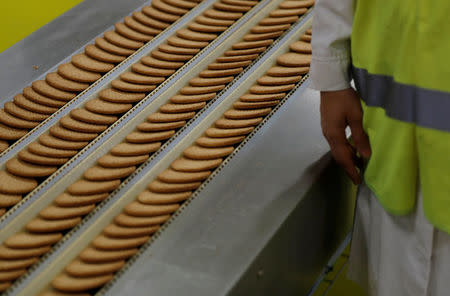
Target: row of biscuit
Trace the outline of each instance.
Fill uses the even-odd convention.
[[[87,45],[84,49],[84,53],[74,55],[70,62],[60,65],[56,72],[49,73],[44,80],[34,81],[31,86],[25,87],[22,93],[15,96],[12,102],[5,102],[4,109],[0,109],[0,152],[4,151],[13,143],[27,133],[93,83],[161,32],[198,4],[199,0],[176,1],[164,0],[154,0],[149,6],[145,6],[142,10],[124,18],[123,22],[117,23],[114,30],[106,32],[103,37],[97,38],[94,44]]]
[[[269,69],[246,94],[242,95],[222,117],[189,147],[185,150],[180,158],[171,163],[170,167],[161,173],[148,185],[146,190],[140,193],[134,201],[125,206],[122,212],[114,218],[112,223],[106,226],[101,233],[91,241],[90,245],[81,252],[78,257],[66,266],[64,272],[56,277],[51,283],[53,290],[42,295],[48,296],[55,292],[62,293],[82,293],[87,296],[112,279],[115,273],[123,267],[127,259],[137,252],[139,248],[150,239],[151,235],[161,227],[180,206],[222,162],[273,109],[308,71],[311,57],[311,47],[309,41],[312,36],[309,28],[299,41],[290,44],[290,52],[280,55],[277,59],[277,65]]]
[[[209,64],[207,68],[189,81],[189,85],[185,86],[165,104],[160,107],[159,111],[148,116],[146,121],[138,125],[123,141],[112,148],[109,153],[99,158],[96,164],[85,171],[82,178],[68,187],[64,193],[56,198],[52,204],[41,211],[39,216],[30,221],[26,226],[26,231],[18,233],[6,240],[0,249],[5,256],[0,255],[0,270],[3,264],[11,264],[15,261],[28,260],[21,267],[23,272],[34,262],[28,259],[35,260],[47,252],[51,246],[60,240],[64,232],[68,231],[80,222],[83,216],[91,212],[97,204],[106,198],[127,177],[156,150],[160,147],[163,141],[171,137],[177,129],[184,125],[200,109],[241,72],[273,42],[276,37],[271,37],[266,34],[276,32],[275,36],[279,36],[286,30],[304,13],[313,2],[309,1],[296,1],[298,8],[283,8],[283,4],[291,1],[286,1],[280,4],[280,8],[271,12],[269,17],[262,19],[258,25],[252,28],[250,33],[245,35],[242,41],[237,42],[213,63]],[[157,219],[150,219],[151,221],[161,223],[169,217],[163,215]],[[22,274],[17,273],[7,279],[11,281]],[[10,256],[19,249],[22,255]],[[94,253],[93,257],[101,259],[101,255]],[[171,207],[169,212],[173,212],[177,208]],[[241,0],[238,3],[250,3]],[[151,228],[150,233],[158,228]],[[11,274],[14,269],[10,268]]]
[[[140,61],[134,64],[131,71],[121,74],[119,78],[112,81],[111,86],[99,92],[98,97],[87,101],[83,107],[74,109],[67,115],[61,118],[58,123],[51,127],[48,132],[40,136],[38,141],[32,143],[19,152],[17,156],[7,161],[5,170],[0,171],[0,214],[20,201],[24,195],[30,192],[36,187],[47,177],[52,174],[112,124],[123,114],[129,110],[190,59],[203,48],[207,46],[221,32],[225,30],[258,2],[254,1],[239,1],[235,4],[225,4],[235,0],[220,0],[215,3],[212,9],[207,10],[198,18],[190,23],[186,29],[178,30],[175,35],[168,38],[167,43],[161,45],[148,56],[143,57]],[[151,7],[146,7],[142,11],[148,13],[155,10]],[[161,139],[172,136],[168,132]],[[154,151],[154,144],[148,151]],[[179,13],[186,10],[179,8]],[[154,5],[161,2],[155,1]],[[211,23],[220,25],[212,26]],[[209,32],[214,29],[214,33]]]

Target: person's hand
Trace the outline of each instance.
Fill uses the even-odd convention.
[[[321,104],[320,106],[322,131],[330,146],[332,155],[338,164],[343,168],[354,183],[361,184],[361,177],[357,169],[357,164],[358,158],[356,152],[365,158],[369,158],[371,153],[369,139],[363,129],[362,120],[363,113],[360,100],[357,94],[352,88],[336,91],[321,91]],[[348,125],[351,130],[354,146],[350,144],[346,137],[345,130]]]

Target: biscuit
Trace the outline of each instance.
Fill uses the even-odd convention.
[[[282,55],[277,58],[277,63],[281,66],[292,67],[296,67],[309,66],[311,62],[311,56],[312,55],[289,52]]]
[[[205,160],[194,160],[183,157],[180,158],[171,163],[171,168],[172,168],[178,171],[191,172],[196,172],[215,169],[217,167],[221,164],[222,160],[221,158]]]
[[[157,123],[161,123],[179,121],[186,120],[190,119],[195,116],[195,112],[177,113],[174,114],[157,112],[148,116],[147,119],[150,122]]]
[[[119,79],[116,79],[111,82],[112,87],[121,91],[130,92],[137,92],[142,93],[149,92],[153,91],[156,87],[156,85],[152,85],[140,84],[129,83]]]
[[[164,2],[173,6],[179,7],[181,8],[190,9],[194,8],[197,4],[198,1],[193,1],[175,0],[164,0]]]
[[[0,207],[2,207],[2,208],[14,206],[16,204],[21,201],[22,197],[21,195],[12,195],[0,193]]]
[[[10,114],[6,112],[5,111],[4,109],[0,109],[0,122],[8,126],[21,129],[31,129],[37,126],[40,122],[24,120],[19,118],[17,118]]]
[[[299,16],[304,14],[308,11],[307,10],[306,8],[298,8],[296,9],[278,9],[271,12],[270,12],[269,16],[272,17],[282,17],[295,16]]]
[[[99,98],[88,101],[85,105],[85,108],[89,111],[96,113],[107,115],[112,115],[121,114],[126,112],[132,108],[132,105],[130,104],[115,103],[104,101],[106,100],[98,99]]]
[[[46,96],[53,99],[65,101],[69,101],[73,99],[76,95],[75,93],[60,90],[49,85],[46,81],[42,80],[37,80],[39,81],[34,81],[32,84],[32,89],[38,93],[44,96]]]
[[[312,39],[311,35],[307,35],[305,34],[306,35],[302,35],[300,38],[301,41],[310,42],[311,42]]]
[[[136,168],[135,166],[123,167],[110,168],[106,168],[99,166],[93,166],[86,170],[83,175],[85,179],[92,181],[105,181],[121,179],[126,178],[134,172]]]
[[[138,21],[134,18],[129,16],[124,17],[124,22],[127,27],[136,31],[147,35],[151,35],[155,36],[161,32],[163,31],[160,29],[149,26],[147,26]]]
[[[94,203],[89,205],[82,206],[76,207],[61,207],[54,205],[50,205],[43,209],[39,214],[39,216],[45,219],[50,220],[55,220],[68,219],[83,216],[91,212],[95,207]]]
[[[104,33],[104,38],[111,43],[117,46],[133,50],[137,50],[145,44],[143,42],[132,40],[123,36],[119,34],[114,31],[108,31]]]
[[[62,207],[76,207],[88,205],[101,202],[102,201],[110,194],[106,193],[89,195],[80,195],[76,196],[66,193],[61,193],[54,201],[54,202],[57,206]]]
[[[237,12],[228,12],[212,9],[207,9],[203,14],[207,17],[209,17],[213,19],[230,20],[236,20],[242,17],[243,15],[243,13]]]
[[[164,215],[173,213],[179,208],[179,204],[175,203],[176,204],[158,205],[153,205],[143,204],[137,201],[134,201],[125,206],[124,211],[126,214],[139,217],[156,216]]]
[[[184,172],[176,171],[172,169],[169,168],[164,171],[158,175],[158,179],[164,182],[169,183],[187,183],[199,181],[202,181],[208,178],[211,173],[210,171],[196,172]]]
[[[117,156],[109,154],[99,157],[98,161],[99,165],[100,165],[106,168],[121,168],[133,166],[138,165],[144,162],[148,159],[149,155],[127,156]]]
[[[179,93],[186,95],[195,95],[209,93],[214,93],[219,91],[226,87],[223,84],[221,85],[214,86],[196,87],[190,86],[186,86],[180,89]]]
[[[237,120],[224,118],[221,118],[216,121],[214,125],[219,128],[226,129],[242,128],[247,127],[252,127],[258,125],[262,120],[261,116],[260,118],[242,119]]]
[[[176,129],[181,127],[185,125],[187,121],[174,121],[176,122],[158,123],[144,122],[139,124],[136,129],[143,132],[150,132],[163,131]]]
[[[142,12],[146,15],[157,20],[168,23],[172,23],[178,20],[179,16],[164,12],[160,10],[158,10],[150,6],[145,6],[142,8]]]
[[[305,8],[309,7],[313,5],[315,1],[313,0],[292,0],[288,1],[284,1],[278,6],[283,9],[288,9]]]
[[[62,274],[53,279],[51,283],[52,286],[57,289],[64,292],[80,292],[100,287],[105,284],[113,278],[112,274],[93,277],[71,277],[66,274]]]
[[[177,95],[173,96],[170,100],[172,103],[181,104],[187,104],[201,102],[205,102],[210,100],[216,96],[216,95],[215,91],[214,93],[210,93],[195,95]]]
[[[257,41],[270,39],[274,39],[280,36],[285,32],[283,31],[278,31],[274,32],[261,34],[248,34],[243,37],[243,40],[246,41]]]
[[[225,56],[235,56],[253,54],[258,54],[266,50],[266,47],[258,47],[256,48],[245,49],[239,50],[229,50],[224,53]]]
[[[134,255],[139,249],[134,248],[125,250],[108,251],[100,250],[95,249],[91,247],[88,247],[79,254],[79,258],[85,262],[96,263],[108,262],[121,260],[126,259]]]
[[[66,104],[66,102],[57,99],[53,99],[40,94],[40,93],[36,92],[32,87],[25,87],[23,90],[23,96],[24,96],[29,100],[40,105],[43,105],[49,107],[56,107],[58,108]],[[35,112],[42,113],[46,113],[37,111]]]
[[[4,106],[5,110],[5,111],[14,116],[25,120],[34,121],[41,121],[45,120],[48,116],[49,115],[40,114],[35,112],[31,112],[17,105],[12,102],[6,102]]]
[[[67,296],[67,294],[65,293],[54,291],[45,291],[41,294],[38,295],[41,296]],[[71,293],[70,296],[88,296],[91,294],[83,293],[75,293],[77,294]]]
[[[252,27],[250,31],[252,32],[250,33],[261,34],[269,33],[273,32],[284,31],[290,28],[291,25],[289,24],[283,24],[279,25],[261,26],[260,25]]]
[[[34,258],[21,259],[15,260],[0,260],[0,272],[13,270],[25,268],[30,266],[36,262],[37,262],[39,258],[34,257]]]
[[[297,16],[289,16],[287,17],[275,17],[277,18],[271,17],[267,17],[263,19],[259,22],[260,25],[271,26],[269,25],[274,25],[291,24],[297,21],[300,18]]]
[[[103,233],[109,237],[124,238],[140,237],[146,235],[150,235],[156,232],[159,228],[159,226],[134,227],[125,227],[114,224],[110,224],[104,228]]]
[[[124,260],[99,264],[91,264],[85,263],[79,260],[74,260],[65,267],[65,272],[70,275],[76,277],[90,277],[104,275],[113,273],[122,268],[125,263]]]
[[[281,77],[265,76],[267,75],[261,77],[257,80],[258,84],[263,85],[275,85],[275,86],[279,85],[283,85],[296,83],[300,81],[302,77],[303,76],[299,76]]]
[[[156,151],[161,147],[161,143],[159,142],[155,142],[157,143],[140,144],[128,143],[120,143],[116,145],[111,149],[110,153],[114,155],[121,156],[131,156],[144,155],[149,154]]]
[[[219,138],[201,137],[196,140],[196,144],[203,147],[211,148],[215,148],[229,146],[234,145],[241,142],[245,139],[245,136],[236,136],[238,137]]]
[[[0,193],[12,194],[12,195],[29,193],[31,191],[38,185],[36,180],[29,178],[21,177],[17,176],[5,171],[0,171]]]
[[[147,190],[146,190],[138,194],[137,200],[142,203],[145,204],[168,204],[179,203],[183,201],[184,201],[191,196],[192,192],[192,191],[183,192],[175,193],[159,193],[151,192]]]
[[[0,140],[0,152],[2,152],[6,150],[9,146],[9,145],[6,141]]]
[[[148,185],[148,189],[151,191],[158,193],[174,193],[190,191],[197,189],[201,184],[201,182],[195,182],[176,184],[162,182],[158,180],[154,180]]]
[[[246,102],[238,101],[233,104],[233,107],[236,109],[246,110],[251,109],[256,109],[270,107],[276,106],[281,101],[277,100],[271,100],[273,101],[255,102]]]
[[[170,215],[166,215],[149,217],[136,217],[128,215],[121,213],[114,218],[114,223],[115,223],[122,226],[129,227],[141,227],[154,225],[158,225],[162,223],[163,223],[170,218]]]
[[[201,15],[196,18],[195,21],[196,22],[200,24],[211,26],[230,26],[235,23],[234,22],[233,20],[229,20],[217,19],[205,16],[206,15]]]
[[[278,100],[282,99],[287,95],[284,93],[264,94],[252,94],[248,93],[241,96],[240,100],[244,102],[260,102]]]
[[[145,65],[152,67],[167,69],[175,70],[181,67],[185,63],[179,62],[173,62],[160,60],[149,56],[146,56],[141,59],[141,62]]]
[[[50,247],[49,246],[39,247],[27,248],[23,249],[19,248],[10,248],[6,246],[3,244],[4,245],[0,245],[0,258],[3,259],[11,260],[16,259],[22,259],[39,256],[49,251]]]
[[[24,136],[28,133],[28,130],[24,129],[21,129],[10,127],[1,123],[0,124],[0,138],[4,140],[16,140]]]
[[[71,130],[70,130],[59,125],[55,125],[50,128],[50,134],[61,139],[69,141],[80,141],[78,142],[90,141],[97,137],[99,135],[96,133],[78,132]]]
[[[167,131],[155,132],[146,133],[148,132],[142,132],[136,131],[132,132],[126,136],[126,140],[130,143],[147,143],[165,140],[171,137],[175,134],[175,131],[171,130]]]
[[[92,245],[96,248],[102,250],[121,250],[133,248],[138,247],[145,243],[150,237],[149,236],[145,236],[133,238],[113,238],[107,237],[103,235],[99,235],[92,241]]]
[[[84,148],[90,142],[80,142],[68,141],[57,138],[47,133],[42,135],[39,138],[39,142],[46,146],[59,149],[65,149],[69,150],[80,149]]]
[[[312,52],[312,48],[310,43],[303,41],[297,41],[292,43],[291,43],[289,47],[291,51],[292,51],[300,53],[311,54]]]
[[[246,135],[253,131],[253,127],[233,128],[234,129],[227,128],[229,129],[225,129],[210,127],[212,128],[208,128],[205,132],[205,135],[212,138],[222,138],[239,136]]]
[[[107,125],[100,125],[87,123],[80,121],[77,120],[73,118],[69,115],[66,115],[59,120],[59,123],[64,127],[75,131],[92,133],[96,133],[104,131],[107,127]]]
[[[165,79],[164,77],[158,76],[160,77],[154,76],[143,75],[133,72],[126,72],[120,75],[121,80],[131,83],[144,84],[157,84],[162,83]],[[104,89],[99,95],[102,99],[102,92],[108,91],[112,91],[112,89]]]
[[[182,104],[170,104],[170,103],[162,105],[159,110],[165,113],[178,113],[183,112],[196,111],[201,109],[205,107],[206,103],[204,102],[198,102],[200,103]]]
[[[8,238],[3,244],[10,248],[21,249],[25,249],[45,247],[52,245],[59,241],[62,237],[62,234],[58,233],[48,234],[33,234],[25,232],[19,232]]]
[[[161,0],[152,0],[151,5],[155,8],[161,11],[171,14],[178,15],[182,15],[188,12],[190,10],[175,6],[171,5],[166,3]]]
[[[154,35],[150,35],[136,31],[134,30],[122,23],[116,23],[115,26],[115,30],[121,35],[131,40],[133,40],[139,42],[143,42],[145,43],[153,39]]]
[[[310,35],[312,35],[312,28],[310,28],[306,30],[305,33],[305,34]]]
[[[27,150],[21,150],[18,154],[18,158],[22,160],[36,165],[57,166],[65,164],[69,159],[70,158],[59,158],[47,157],[39,155],[38,155]]]
[[[195,145],[193,145],[185,150],[183,153],[184,156],[188,158],[199,160],[205,160],[221,158],[227,156],[233,152],[234,148],[232,147],[209,148],[206,148]]]
[[[208,33],[220,33],[224,31],[229,27],[225,26],[219,26],[205,25],[195,22],[191,22],[193,23],[188,24],[188,29],[199,32]]]
[[[95,45],[100,48],[112,54],[118,55],[121,56],[128,56],[134,53],[136,51],[133,49],[125,48],[112,43],[105,39],[100,37],[95,40]]]
[[[26,269],[17,269],[19,270],[4,271],[0,272],[0,282],[11,281],[15,280],[26,272]],[[1,287],[0,289],[1,291]]]
[[[167,44],[162,44],[158,46],[158,48],[160,51],[172,54],[190,55],[194,55],[196,54],[201,50],[199,49],[194,49],[179,47],[174,46]]]
[[[271,68],[266,72],[269,76],[282,77],[295,76],[305,74],[309,72],[309,67],[284,67],[276,66]]]
[[[264,116],[270,113],[272,109],[270,108],[263,108],[265,109],[247,110],[242,110],[230,109],[224,113],[224,117],[231,119],[242,119],[255,118],[259,117]]]
[[[220,77],[226,77],[232,75],[236,75],[240,74],[243,70],[242,66],[237,68],[233,68],[221,70],[203,70],[203,71],[199,73],[199,77],[211,78]]]
[[[126,59],[126,55],[118,55],[114,54],[102,49],[96,45],[90,44],[85,47],[85,54],[94,59],[97,60],[107,63],[112,63],[117,64],[121,62]]]
[[[251,61],[255,59],[260,55],[256,54],[251,54],[249,55],[230,56],[226,56],[218,57],[216,60],[216,62],[223,63],[229,63],[245,61]]]
[[[206,47],[209,43],[205,41],[199,41],[187,40],[180,38],[176,36],[172,36],[167,39],[168,44],[174,46],[187,48],[191,48],[200,49]]]
[[[73,195],[90,195],[95,194],[108,193],[112,191],[117,188],[121,184],[120,180],[102,181],[100,182],[96,181],[94,182],[86,180],[79,180],[69,186],[66,191]]]
[[[101,73],[105,73],[108,72],[114,68],[114,64],[110,63],[107,63],[96,60],[90,57],[85,54],[78,54],[73,56],[71,62],[76,66],[82,69],[89,71]]]
[[[270,86],[254,85],[249,89],[251,93],[258,94],[271,94],[284,92],[289,91],[296,86],[294,85],[296,84],[288,84],[290,85]]]
[[[59,220],[52,220],[37,218],[32,219],[31,221],[27,223],[26,228],[29,231],[35,233],[43,233],[56,232],[65,230],[70,229],[74,227],[81,222],[81,217],[75,217],[71,218]]]
[[[2,292],[9,288],[12,284],[11,282],[7,281],[3,282],[0,282],[0,292]]]
[[[179,37],[187,40],[198,41],[202,42],[203,41],[211,41],[217,38],[217,34],[206,33],[202,33],[190,30],[191,29],[181,29],[176,32],[176,35]]]
[[[189,60],[194,56],[192,55],[176,54],[172,54],[164,52],[157,50],[155,50],[151,52],[151,56],[157,59],[161,60],[177,62],[185,62]]]
[[[234,12],[246,12],[248,11],[253,7],[249,6],[245,6],[231,5],[225,4],[221,2],[215,2],[212,6],[218,10],[226,11],[229,12],[229,11]]]
[[[57,170],[57,166],[47,166],[37,165],[23,161],[17,158],[12,158],[6,162],[6,167],[8,171],[15,175],[23,177],[32,177],[30,178],[39,177],[44,177],[48,176],[52,174]],[[1,200],[0,203],[1,205]]]
[[[222,2],[231,5],[235,5],[240,6],[238,5],[245,6],[253,6],[259,3],[258,2],[258,1],[240,0],[222,0]]]
[[[85,83],[76,82],[65,78],[58,74],[59,73],[51,72],[53,73],[49,73],[46,77],[46,82],[50,85],[56,88],[64,91],[73,92],[80,92],[84,90],[88,87],[89,87],[89,84]]]
[[[253,61],[242,61],[238,62],[220,63],[210,63],[208,66],[208,70],[223,70],[239,68],[245,67],[249,65]]]
[[[161,77],[166,77],[171,75],[176,72],[175,71],[174,69],[164,69],[152,67],[149,67],[140,63],[136,63],[131,66],[131,68],[134,72],[139,73],[145,75]]]
[[[140,11],[136,12],[133,12],[132,17],[139,22],[145,25],[156,29],[163,30],[170,26],[171,24],[167,22],[162,21],[152,18],[149,17]]]
[[[77,108],[70,111],[70,116],[77,120],[82,121],[88,123],[100,125],[108,125],[113,123],[117,121],[118,117],[114,116],[99,114],[95,113],[83,108]],[[132,95],[136,95],[138,94],[134,94]]]
[[[236,43],[232,45],[232,48],[235,49],[249,49],[254,48],[265,47],[271,45],[273,42],[273,40],[264,40],[260,41],[245,41]]]

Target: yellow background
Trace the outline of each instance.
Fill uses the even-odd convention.
[[[33,32],[84,0],[4,0],[0,0],[0,53]]]

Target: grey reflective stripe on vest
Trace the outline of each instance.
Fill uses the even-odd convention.
[[[414,86],[402,84],[394,81],[392,77],[381,75],[370,74],[364,69],[353,67],[352,72],[356,87],[363,101],[369,106],[380,107],[384,108],[388,116],[403,121],[415,123],[421,126],[431,128],[447,131],[450,131],[450,93],[432,90],[429,90]]]

